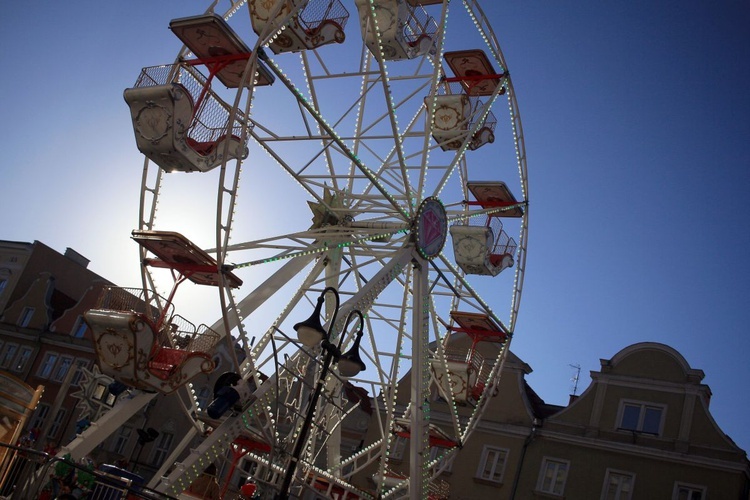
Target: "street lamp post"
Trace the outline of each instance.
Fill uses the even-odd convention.
[[[156,430],[150,427],[149,428],[137,429],[138,437],[137,443],[139,447],[138,452],[135,456],[135,459],[133,459],[133,452],[131,452],[130,462],[131,462],[132,471],[134,474],[139,463],[140,456],[145,444],[152,442],[158,437],[160,433]]]
[[[346,377],[354,376],[366,368],[359,354],[359,346],[363,333],[363,314],[358,310],[353,310],[348,314],[337,345],[330,343],[330,334],[335,322],[339,307],[339,295],[334,287],[326,287],[319,297],[314,311],[309,319],[294,326],[301,343],[309,347],[313,347],[320,343],[325,355],[315,389],[308,405],[308,409],[293,450],[292,456],[279,492],[276,498],[280,500],[287,500],[289,496],[289,490],[295,474],[300,457],[305,446],[317,404],[333,361],[338,363],[340,374]],[[353,347],[346,353],[342,354],[340,348],[349,322],[354,314],[359,315],[359,327]],[[334,312],[327,331],[323,327],[320,321],[320,316],[325,296],[329,292],[333,292],[336,302]]]

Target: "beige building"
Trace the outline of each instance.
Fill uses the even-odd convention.
[[[76,436],[76,423],[89,413],[91,421],[114,404],[116,398],[108,392],[109,378],[98,373],[91,333],[83,320],[83,312],[95,307],[102,287],[111,283],[88,269],[88,260],[70,248],[62,254],[38,241],[32,243],[0,241],[0,370],[34,387],[43,386],[43,394],[34,411],[27,420],[22,436],[24,443],[40,450],[55,450],[69,443]],[[97,463],[124,464],[130,462],[129,469],[135,466],[139,474],[148,478],[158,469],[192,424],[176,399],[158,395],[154,400],[96,448],[90,455]],[[140,444],[138,431],[149,428],[158,431],[158,436],[149,443]],[[75,397],[75,393],[85,396],[86,403]],[[31,444],[27,438],[31,436],[37,438]],[[203,398],[211,397],[203,391]]]
[[[95,362],[94,350],[81,315],[87,306],[94,303],[96,292],[107,281],[87,269],[88,261],[74,250],[68,249],[64,255],[39,242],[29,243],[2,241],[0,245],[0,369],[33,386],[43,386],[45,392],[26,426],[25,438],[32,429],[36,438],[34,446],[40,449],[49,449],[68,439],[75,428],[77,400],[71,397],[65,388],[78,386],[82,374],[75,367],[92,368]]]
[[[703,382],[704,372],[691,368],[682,355],[670,347],[659,343],[638,343],[625,348],[610,359],[601,359],[601,369],[591,373],[592,383],[579,397],[573,397],[566,407],[545,404],[525,381],[532,368],[510,352],[506,359],[498,389],[469,441],[451,458],[446,461],[440,479],[447,483],[450,499],[569,499],[600,500],[670,499],[675,500],[748,499],[750,492],[750,466],[745,453],[717,425],[709,411],[711,391]],[[409,471],[408,446],[407,441],[396,448],[389,461],[389,468],[395,473]],[[448,424],[447,408],[435,391],[431,419],[438,426]],[[496,345],[482,345],[486,359],[492,359]],[[372,486],[370,469],[360,480],[363,487]],[[432,446],[431,457],[440,457],[446,449]],[[474,410],[468,405],[458,410],[464,418]],[[406,388],[410,382],[408,376],[400,382]],[[463,340],[457,336],[453,345],[461,345]]]

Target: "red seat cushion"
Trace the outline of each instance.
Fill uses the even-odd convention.
[[[163,379],[169,378],[177,367],[178,367],[183,363],[190,353],[187,351],[169,348],[161,348],[153,358],[149,361],[148,365],[151,372],[156,376]]]

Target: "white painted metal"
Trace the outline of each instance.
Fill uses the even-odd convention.
[[[329,416],[324,432],[314,425],[308,442],[326,450],[325,466],[309,462],[313,454],[304,453],[293,489],[300,492],[305,472],[360,496],[425,498],[438,469],[427,462],[429,442],[430,368],[449,370],[443,348],[449,341],[450,310],[465,310],[485,313],[511,335],[514,331],[525,271],[528,209],[520,220],[515,275],[506,270],[502,287],[510,304],[510,317],[503,321],[454,263],[450,241],[433,261],[423,257],[416,242],[417,209],[427,195],[441,197],[451,224],[480,213],[460,203],[469,198],[465,183],[474,176],[493,179],[494,165],[471,166],[470,138],[482,124],[474,118],[461,134],[449,134],[459,145],[446,151],[436,144],[432,129],[441,80],[451,75],[442,62],[443,51],[456,49],[457,38],[484,50],[499,72],[508,69],[490,25],[476,0],[453,1],[450,17],[447,3],[424,7],[436,26],[429,42],[410,47],[400,33],[377,32],[373,14],[377,6],[392,6],[394,12],[409,11],[405,1],[361,0],[344,3],[354,19],[345,29],[347,40],[294,54],[263,49],[274,45],[284,23],[294,19],[307,2],[294,2],[295,8],[267,23],[260,23],[239,89],[222,93],[234,116],[249,116],[242,138],[251,138],[248,159],[227,161],[211,172],[190,175],[219,176],[213,244],[217,261],[247,281],[236,293],[223,285],[218,292],[222,316],[211,328],[223,335],[231,353],[236,340],[244,347],[248,360],[234,368],[258,388],[241,409],[225,417],[201,443],[176,465],[163,468],[165,479],[153,484],[161,491],[178,494],[210,460],[224,459],[233,439],[252,428],[271,442],[272,453],[256,461],[275,470],[276,476],[256,478],[268,492],[285,467],[305,412],[309,389],[302,374],[316,374],[320,349],[303,350],[295,341],[293,324],[307,317],[321,291],[329,285],[338,289],[342,304],[331,330],[333,342],[343,335],[342,351],[352,345],[352,332],[343,332],[343,319],[354,308],[366,314],[362,353],[367,370],[347,381],[367,391],[376,410],[370,425],[377,429],[362,450],[345,449],[339,419],[352,411],[352,405],[341,392],[342,381],[331,375],[317,412]],[[507,100],[510,118],[484,151],[497,146],[504,132],[511,163],[517,166],[516,196],[523,204],[527,199],[525,148],[516,98],[509,76],[500,88],[474,109],[481,118]],[[147,161],[144,166],[138,229],[184,230],[177,227],[158,227],[155,208],[172,177]],[[407,416],[411,429],[409,480],[385,484],[394,443],[391,425]],[[467,421],[458,418],[457,405],[466,403],[464,396],[443,393],[452,424],[444,429],[458,448],[471,434],[486,406],[491,380]],[[252,202],[277,186],[265,183],[270,162],[289,183],[270,206]],[[363,473],[370,467],[383,482],[372,493],[353,487],[351,473]],[[262,62],[276,78],[274,86],[256,87],[249,77]],[[386,34],[386,45],[396,48],[397,58],[377,50]],[[156,281],[144,267],[143,288],[153,289]],[[234,1],[223,17],[229,18],[247,4]],[[406,394],[397,394],[398,381],[411,375]],[[271,236],[255,228],[270,220],[275,228]],[[507,344],[494,361],[494,377],[507,351]],[[273,319],[262,315],[269,305],[280,309]],[[236,231],[248,235],[243,242],[229,242]],[[328,301],[324,320],[330,322],[334,312]],[[295,201],[301,197],[311,205],[312,212]],[[195,230],[192,220],[184,220],[185,229]],[[257,337],[252,345],[248,326]],[[202,412],[195,404],[188,412]],[[492,306],[499,303],[493,290]],[[179,57],[190,56],[184,48]]]
[[[126,398],[120,398],[113,409],[106,413],[75,438],[72,442],[60,449],[57,456],[61,458],[69,453],[73,461],[77,461],[83,458],[108,437],[116,432],[134,415],[151,401],[158,393],[134,391],[135,393]]]

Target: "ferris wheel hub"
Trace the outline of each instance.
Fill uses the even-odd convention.
[[[440,254],[446,241],[448,230],[446,209],[443,204],[437,197],[432,196],[424,199],[419,207],[414,221],[413,232],[413,237],[418,251],[421,256],[427,260],[432,260]]]

